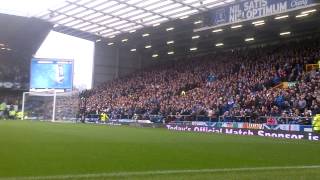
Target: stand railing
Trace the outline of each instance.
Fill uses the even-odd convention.
[[[306,64],[306,66],[305,67],[307,72],[311,72],[309,71],[320,69],[320,64]]]
[[[193,121],[201,122],[242,122],[262,124],[265,123],[269,125],[282,124],[291,124],[308,125],[312,125],[312,117],[301,117],[299,116],[295,117],[273,116],[261,116],[257,117],[247,116],[225,116],[213,117],[215,116],[210,117],[205,115],[166,115],[168,116],[162,115],[154,115],[136,114],[132,115],[120,114],[110,114],[109,117],[111,119],[116,119],[139,120],[149,120],[154,123],[168,123],[173,121],[176,122],[195,122]],[[97,114],[90,114],[86,116],[86,121],[96,121],[101,117]]]

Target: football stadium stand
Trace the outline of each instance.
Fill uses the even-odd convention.
[[[320,179],[320,18],[320,0],[54,0],[32,0],[26,1],[10,0],[1,2],[0,18],[0,180],[82,180],[131,179],[141,180],[184,179],[188,180],[209,179],[235,179],[239,180],[256,179],[278,179],[285,180]],[[20,10],[35,11],[26,13],[24,17],[16,16]]]
[[[160,67],[154,67],[135,74],[108,82],[95,89],[83,92],[81,97],[86,97],[86,114],[93,114],[97,112],[107,112],[111,118],[131,118],[135,115],[140,115],[142,119],[151,119],[159,121],[159,117],[154,119],[151,116],[166,117],[168,121],[177,119],[186,120],[216,120],[220,118],[226,121],[230,120],[244,121],[248,119],[255,122],[265,122],[269,116],[282,117],[279,121],[302,124],[311,124],[311,116],[320,113],[320,71],[315,69],[306,72],[306,65],[316,63],[320,58],[320,45],[318,40],[306,40],[293,42],[265,47],[259,47],[248,49],[230,51],[219,54],[188,58],[183,58],[173,63],[165,64]],[[286,88],[282,84],[287,84]]]

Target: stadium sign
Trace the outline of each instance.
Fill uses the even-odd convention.
[[[210,133],[227,134],[237,135],[250,136],[254,136],[269,137],[273,138],[292,139],[303,139],[315,141],[319,141],[320,139],[320,135],[315,133],[309,132],[310,133],[304,132],[293,132],[281,131],[269,130],[249,129],[245,129],[225,128],[217,128],[204,126],[176,125],[169,125],[169,124],[165,127],[169,130],[177,131],[196,132]]]
[[[247,0],[220,8],[213,11],[213,25],[215,26],[223,24],[236,23],[247,20],[256,19],[262,17],[278,14],[290,11],[307,7],[312,4],[313,4],[313,0]]]
[[[237,23],[269,16],[283,13],[301,9],[314,6],[318,4],[315,0],[244,0],[215,9],[211,11],[210,16],[211,21],[209,26],[193,30],[196,32],[206,30],[220,26]]]
[[[192,122],[185,121],[181,122],[170,122],[169,125],[185,125],[190,126],[188,125],[195,126],[203,126],[213,128],[227,128],[246,129],[258,129],[263,130],[263,129],[268,130],[272,130],[291,131],[297,131],[312,132],[312,126],[310,125],[287,124],[263,123],[257,124],[259,123],[250,123],[244,122],[246,123],[240,122],[208,122],[194,121]]]

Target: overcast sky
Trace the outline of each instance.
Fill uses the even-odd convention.
[[[65,3],[66,0],[0,0],[0,13],[10,14],[14,15],[25,16],[29,17],[37,15],[49,9],[60,5],[64,3]]]

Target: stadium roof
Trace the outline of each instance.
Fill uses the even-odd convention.
[[[53,30],[78,37],[94,41],[98,43],[121,48],[126,52],[141,54],[151,57],[168,58],[181,55],[215,51],[218,49],[231,48],[242,46],[265,43],[268,41],[273,42],[286,39],[291,38],[306,37],[307,34],[318,34],[320,31],[318,24],[320,18],[319,7],[319,3],[314,4],[306,9],[304,8],[273,15],[236,23],[216,26],[210,26],[212,18],[212,9],[228,4],[232,4],[241,0],[56,0],[55,3],[43,3],[48,0],[29,0],[33,2],[38,1],[39,4],[43,4],[42,9],[37,7],[37,11],[27,13],[29,17],[36,17],[55,24]],[[291,33],[283,36],[278,33],[289,32]],[[33,9],[27,7],[28,3],[25,3],[26,9]],[[21,0],[10,0],[9,2],[19,1]],[[5,6],[6,2],[0,9],[1,10]],[[262,21],[264,23],[254,23]]]
[[[53,26],[49,23],[36,18],[28,18],[17,16],[2,14],[0,14],[0,55],[7,51],[14,51],[14,53],[22,53],[26,54],[31,55],[36,52],[36,51],[40,46],[42,42],[45,38]]]
[[[150,27],[144,28],[134,33],[126,33],[111,39],[100,39],[97,43],[121,48],[123,53],[138,54],[151,58],[164,59],[170,59],[180,57],[192,56],[204,53],[213,53],[226,50],[251,47],[251,46],[271,44],[289,40],[313,37],[320,34],[320,28],[318,23],[320,19],[320,13],[317,6],[306,10],[300,10],[288,12],[283,14],[270,16],[248,21],[200,31],[194,30],[203,27],[203,24],[197,24],[199,18],[198,15],[189,17],[187,21],[170,21],[156,28]],[[307,15],[303,12],[313,11]],[[170,32],[168,30],[173,28]]]
[[[67,0],[52,8],[51,8],[36,16],[37,17],[53,23],[57,26],[66,27],[66,31],[73,29],[77,31],[87,32],[104,37],[113,37],[118,34],[132,32],[138,29],[150,26],[155,26],[168,21],[181,18],[182,19],[194,14],[201,13],[218,6],[234,2],[236,0]]]

